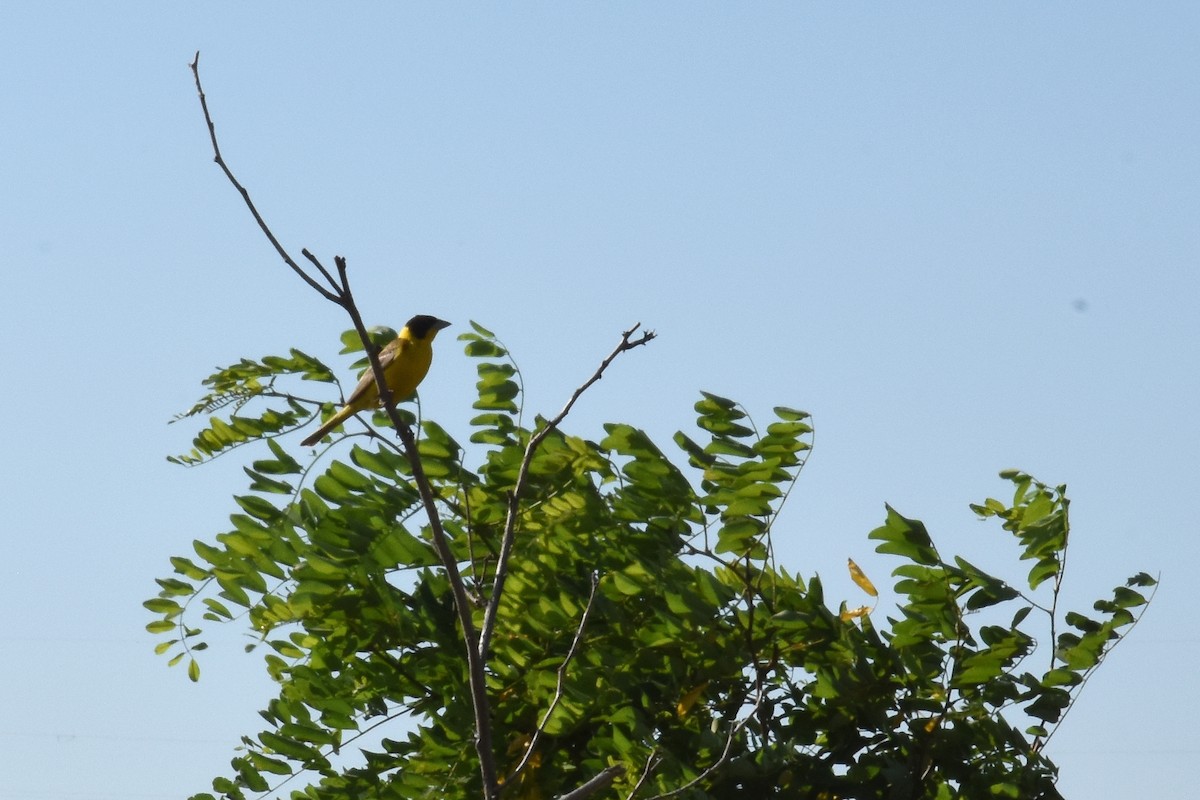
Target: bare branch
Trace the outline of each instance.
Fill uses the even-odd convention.
[[[281,244],[263,218],[251,199],[248,191],[237,179],[222,156],[215,131],[215,126],[210,114],[198,71],[199,51],[197,51],[193,60],[190,64],[209,134],[215,161],[233,186],[239,192],[257,224],[281,258],[290,268],[315,290],[328,300],[341,305],[341,300],[338,295],[322,286],[299,266]]]
[[[334,291],[338,293],[341,288],[339,285],[321,262],[306,248],[302,248],[301,252],[303,256],[319,270],[324,278],[328,281],[330,285],[334,287]]]
[[[599,579],[598,574],[592,573],[590,594],[571,644],[564,659],[558,668],[555,694],[531,739],[521,760],[513,770],[505,781],[506,785],[510,784],[526,767],[536,749],[538,743],[552,715],[563,695],[567,667],[573,660],[583,635],[596,595]]]
[[[515,526],[519,511],[519,502],[528,482],[530,466],[534,455],[544,440],[565,418],[581,395],[592,385],[601,379],[609,366],[620,354],[645,344],[655,338],[654,331],[646,331],[635,339],[632,335],[641,327],[639,322],[622,333],[621,341],[601,363],[593,375],[575,390],[570,398],[557,415],[550,420],[531,437],[524,454],[515,484],[508,497],[508,511],[498,559],[491,598],[486,606],[480,634],[479,651],[483,658],[487,657],[506,578],[508,564],[515,539]]]
[[[546,425],[535,438],[540,442],[551,431],[557,427],[568,414],[575,403],[588,388],[603,377],[604,372],[617,356],[624,352],[646,344],[657,336],[654,331],[647,331],[635,339],[630,338],[641,327],[641,323],[636,323],[631,328],[623,332],[621,341],[615,349],[605,358],[592,376],[583,384],[575,390],[571,397],[557,415],[551,420]]]

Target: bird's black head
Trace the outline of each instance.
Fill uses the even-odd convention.
[[[451,323],[430,315],[419,315],[412,317],[405,325],[414,338],[422,340],[433,337],[439,331],[444,328],[449,326]]]

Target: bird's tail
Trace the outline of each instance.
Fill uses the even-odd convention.
[[[301,442],[301,446],[308,447],[314,445],[339,426],[355,413],[355,410],[349,407],[343,407],[316,431]]]

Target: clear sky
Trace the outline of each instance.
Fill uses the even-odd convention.
[[[288,247],[347,257],[367,323],[398,326],[415,312],[452,319],[422,393],[426,413],[465,441],[475,376],[452,336],[474,318],[497,332],[522,364],[530,411],[554,411],[635,320],[659,331],[659,340],[622,358],[579,406],[568,429],[595,438],[604,420],[630,421],[662,440],[690,422],[700,388],[737,398],[763,419],[777,403],[813,412],[817,446],[776,536],[786,565],[825,576],[830,598],[860,599],[843,568],[851,556],[883,587],[894,562],[875,555],[865,535],[883,520],[883,502],[927,522],[940,546],[1015,577],[1014,550],[996,527],[975,521],[966,504],[1007,491],[995,473],[1014,466],[1068,487],[1074,502],[1067,603],[1082,609],[1139,569],[1161,574],[1164,583],[1144,621],[1103,666],[1051,746],[1066,797],[1194,797],[1200,644],[1195,598],[1200,437],[1200,5],[1193,3],[653,3],[387,4],[7,2],[0,6],[0,353],[4,365],[0,585],[0,800],[160,800],[206,790],[273,690],[239,630],[217,635],[198,685],[154,655],[141,603],[193,540],[221,531],[245,482],[238,455],[189,471],[163,459],[188,448],[194,428],[165,423],[200,395],[199,381],[216,365],[299,347],[347,368],[336,355],[346,320],[282,267],[213,163],[187,63],[197,49],[225,154]]]

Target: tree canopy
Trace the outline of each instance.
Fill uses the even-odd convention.
[[[205,378],[207,393],[183,416],[207,419],[190,452],[171,459],[186,466],[255,448],[229,530],[193,543],[194,555],[171,558],[173,573],[145,605],[156,617],[146,628],[164,637],[156,649],[198,681],[207,623],[248,625],[279,692],[260,711],[266,723],[199,799],[282,796],[328,800],[352,798],[745,798],[1057,798],[1055,767],[1042,751],[1090,676],[1142,612],[1153,578],[1139,572],[1086,613],[1059,609],[1070,528],[1066,490],[1010,470],[1011,500],[988,499],[971,507],[1016,540],[1029,572],[1020,581],[1006,580],[958,556],[943,556],[924,524],[889,507],[881,525],[868,534],[879,552],[896,558],[893,608],[830,606],[818,575],[801,576],[778,562],[772,540],[811,446],[810,415],[781,405],[761,427],[733,400],[702,392],[694,425],[664,450],[634,424],[609,423],[594,441],[563,427],[574,402],[621,355],[654,339],[634,325],[555,416],[525,419],[520,373],[501,341],[479,324],[460,336],[479,373],[468,442],[392,403],[377,351],[395,332],[366,329],[351,292],[345,258],[335,258],[336,275],[305,249],[306,269],[285,250],[223,158],[200,81],[197,58],[191,64],[215,159],[284,263],[321,296],[345,309],[354,325],[343,352],[363,351],[385,404],[369,423],[317,451],[294,456],[285,446],[293,432],[332,410],[329,402],[299,393],[308,383],[336,383],[335,370],[303,352],[239,361]],[[852,560],[849,574],[869,599],[879,592]]]
[[[305,353],[240,361],[208,377],[208,392],[189,413],[209,417],[191,452],[174,459],[192,465],[250,444],[258,448],[229,530],[194,545],[146,605],[157,617],[147,628],[165,637],[158,649],[197,678],[206,622],[250,626],[280,691],[261,711],[266,723],[205,797],[519,797],[606,796],[611,797],[1054,798],[1056,769],[1041,750],[1088,678],[1139,612],[1153,579],[1140,572],[1085,614],[1057,609],[1070,528],[1066,492],[1017,471],[1004,472],[1012,499],[988,499],[972,508],[1018,542],[1029,573],[1016,586],[957,556],[944,556],[923,524],[891,508],[869,538],[895,559],[895,609],[831,607],[817,574],[802,576],[777,563],[771,537],[787,522],[780,512],[808,454],[812,429],[806,412],[778,406],[761,428],[732,400],[704,393],[696,404],[695,428],[662,449],[633,424],[611,423],[594,439],[568,433],[552,418],[524,422],[518,370],[495,335],[475,324],[461,339],[479,371],[472,432],[464,446],[433,420],[401,419],[417,426],[416,450],[437,514],[430,518],[405,450],[387,435],[388,416],[314,454],[292,455],[285,436],[320,413],[321,405],[281,383],[331,382],[335,371]],[[876,587],[851,561],[851,574],[871,603]],[[473,686],[468,648],[478,656],[484,684]],[[492,758],[491,787],[480,761]],[[346,350],[361,349],[351,330]]]

